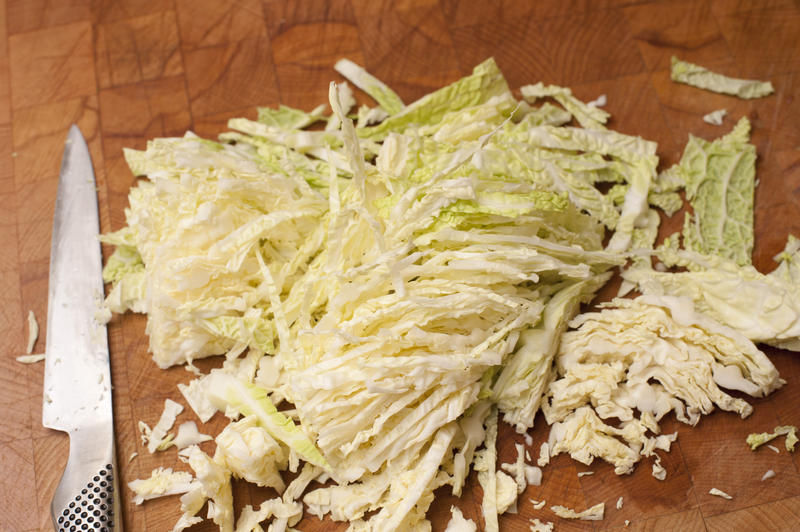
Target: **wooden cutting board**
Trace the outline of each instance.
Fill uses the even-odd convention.
[[[347,56],[390,84],[408,102],[465,74],[486,57],[494,56],[513,88],[539,81],[569,86],[586,101],[606,93],[613,128],[658,142],[662,169],[678,159],[689,133],[711,139],[725,133],[740,116],[749,116],[758,153],[754,265],[769,272],[789,233],[800,235],[800,5],[794,0],[653,2],[568,0],[480,2],[448,0],[365,1],[217,0],[0,0],[0,329],[4,332],[0,373],[0,531],[51,530],[48,505],[66,459],[68,445],[64,435],[41,428],[42,364],[24,365],[14,359],[26,349],[26,313],[33,309],[43,329],[35,351],[44,346],[51,223],[60,159],[68,125],[76,121],[88,139],[96,170],[103,231],[122,227],[127,193],[134,180],[121,157],[123,147],[144,148],[147,139],[193,131],[211,138],[223,130],[228,117],[254,117],[256,106],[285,104],[308,109],[326,100],[328,81],[341,79],[331,68],[337,59]],[[668,418],[663,431],[679,431],[678,443],[664,458],[667,480],[655,481],[645,460],[631,476],[617,477],[606,463],[587,467],[560,455],[545,469],[542,486],[529,488],[520,498],[519,514],[500,517],[503,530],[527,530],[529,517],[556,522],[556,530],[621,528],[628,519],[635,530],[800,530],[800,456],[763,449],[752,453],[743,441],[748,433],[800,422],[800,355],[766,349],[788,384],[769,398],[751,401],[755,408],[748,420],[717,411],[692,428]],[[149,456],[138,439],[137,421],[156,422],[166,397],[182,400],[175,385],[192,377],[184,369],[158,370],[149,358],[142,316],[116,317],[109,326],[118,448],[123,482],[147,476],[156,465],[177,466],[175,449]],[[775,95],[754,101],[743,101],[671,83],[667,69],[672,53],[730,75],[772,80]],[[176,496],[132,506],[130,490],[123,489],[126,530],[169,530],[179,514]],[[473,480],[460,502],[443,491],[430,512],[436,530],[443,530],[454,502],[480,525],[480,491]],[[567,522],[546,509],[533,510],[530,498],[582,509],[604,500],[608,511],[601,522]],[[501,461],[512,461],[520,437],[504,426],[499,439]],[[236,505],[259,504],[269,493],[236,484]],[[723,128],[706,124],[700,117],[722,107],[729,112]],[[540,418],[531,434],[533,457],[549,431]],[[332,525],[307,516],[298,527],[303,530],[330,530]],[[734,496],[730,502],[707,494],[715,486]],[[666,234],[682,224],[678,217],[661,227]],[[777,475],[768,481],[759,480],[769,468]],[[194,419],[187,409],[177,421]],[[209,522],[192,530],[214,530]],[[216,420],[204,431],[220,430]]]

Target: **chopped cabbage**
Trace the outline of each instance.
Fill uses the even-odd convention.
[[[717,255],[733,260],[740,265],[750,264],[753,244],[753,214],[756,148],[749,141],[750,124],[746,116],[742,118],[729,134],[712,142],[691,136],[676,171],[684,178],[687,197],[694,211],[693,215],[687,214],[683,231],[684,243],[687,248],[701,253]]]
[[[660,220],[652,205],[672,214],[682,206],[678,188],[687,187],[725,219],[748,220],[710,205],[721,196],[705,192],[726,169],[715,164],[737,160],[732,147],[747,152],[744,127],[714,145],[718,152],[695,183],[681,165],[657,175],[656,143],[607,129],[601,101],[582,103],[568,89],[540,83],[523,87],[518,101],[492,58],[467,76],[410,104],[358,65],[343,59],[335,68],[378,103],[358,109],[348,84],[329,85],[329,102],[309,112],[291,108],[259,109],[258,121],[234,117],[217,142],[192,135],[151,140],[144,151],[124,150],[133,174],[147,177],[130,190],[125,228],[102,238],[116,247],[103,272],[111,287],[104,312],[146,312],[150,352],[159,368],[185,363],[198,377],[178,388],[203,423],[220,411],[231,420],[216,438],[213,458],[200,451],[197,430],[178,434],[179,455],[196,473],[183,497],[176,532],[199,522],[202,507],[224,531],[233,530],[232,477],[281,490],[284,496],[242,509],[235,530],[259,529],[267,518],[273,531],[295,526],[305,504],[310,514],[350,523],[351,530],[430,530],[426,515],[437,489],[447,486],[458,497],[472,468],[483,488],[484,529],[498,530],[498,514],[512,510],[527,485],[541,483],[541,469],[527,464],[520,445],[515,463],[498,465],[496,438],[499,415],[525,433],[541,408],[553,429],[536,462],[543,467],[553,455],[566,451],[586,464],[599,455],[627,473],[642,456],[653,456],[656,475],[666,474],[656,451],[668,451],[676,435],[659,435],[657,421],[670,410],[692,424],[716,405],[746,415],[751,407],[720,387],[762,396],[783,384],[770,362],[745,338],[692,310],[689,301],[658,295],[575,317],[612,275],[612,269],[631,261],[629,287],[654,278],[650,260]],[[800,279],[794,249],[789,247],[771,281],[784,289]],[[202,375],[193,360],[224,354],[223,366]],[[772,337],[777,343],[797,341],[790,326]],[[150,443],[171,438],[158,425],[150,434]],[[731,179],[745,186],[745,163]],[[297,474],[286,488],[285,472]],[[313,480],[327,484],[308,490]]]
[[[500,512],[500,503],[498,499],[498,483],[499,477],[495,468],[497,456],[496,445],[498,418],[494,411],[486,418],[486,433],[485,448],[475,454],[474,468],[478,473],[478,480],[483,491],[482,508],[484,523],[484,529],[488,532],[499,532],[499,527],[497,517]]]
[[[517,451],[517,460],[513,463],[505,463],[501,464],[501,469],[511,475],[514,479],[517,485],[517,493],[522,494],[528,485],[533,485],[537,486],[541,484],[542,472],[539,467],[530,465],[525,463],[524,445],[519,444],[515,444]]]
[[[672,55],[671,62],[671,80],[703,89],[725,94],[733,95],[744,99],[759,98],[774,93],[774,88],[770,82],[732,78],[709,70],[701,66],[683,61]]]
[[[221,372],[212,372],[207,392],[210,400],[223,412],[230,408],[237,413],[248,417],[240,421],[238,425],[229,425],[230,432],[224,438],[222,448],[244,446],[241,453],[231,450],[231,457],[240,460],[245,459],[243,453],[247,452],[247,439],[257,438],[256,448],[263,454],[258,460],[263,460],[270,455],[272,461],[281,461],[280,454],[270,443],[269,435],[284,443],[306,461],[324,468],[328,467],[327,462],[304,432],[293,423],[291,419],[279,412],[267,396],[266,391],[256,385],[241,380],[229,374]],[[265,429],[266,435],[256,429],[246,435],[241,432],[254,427],[256,422]]]
[[[526,464],[525,469],[525,476],[526,484],[529,485],[537,486],[541,485],[542,477],[542,471],[539,467],[535,466],[531,466]]]
[[[730,500],[734,499],[733,498],[732,496],[728,494],[723,491],[716,488],[712,488],[709,490],[709,494]]]
[[[784,252],[778,255],[779,266],[769,274],[762,274],[751,265],[741,266],[732,261],[716,256],[705,255],[690,251],[673,249],[676,238],[672,236],[659,251],[659,257],[665,265],[683,267],[688,271],[668,272],[630,268],[623,273],[623,277],[645,294],[659,295],[666,294],[691,298],[699,312],[707,314],[755,342],[760,342],[795,351],[800,351],[800,286],[796,281],[800,259],[796,238],[790,236]]]
[[[33,351],[33,349],[38,338],[39,332],[39,327],[35,315],[32,310],[29,310],[27,319],[28,327],[28,339],[26,349],[26,353],[30,355]]]
[[[258,108],[258,122],[270,126],[286,129],[302,129],[316,122],[324,119],[324,105],[320,105],[309,113],[283,105],[280,105],[278,109],[263,107]]]
[[[589,129],[605,129],[604,125],[607,121],[610,115],[605,111],[599,108],[605,103],[605,98],[596,102],[584,103],[573,96],[571,90],[568,88],[550,85],[546,86],[541,82],[534,85],[523,86],[520,90],[524,98],[530,103],[534,103],[537,99],[542,98],[550,97],[554,99],[563,106],[565,110],[572,114],[583,127]]]
[[[414,468],[406,471],[398,477],[392,479],[388,496],[379,513],[370,520],[371,526],[376,530],[408,530],[412,527],[420,525],[430,504],[433,500],[433,492],[437,485],[437,473],[456,431],[456,424],[452,423],[440,428],[431,442],[427,451],[421,458]]]
[[[166,433],[173,425],[177,417],[183,410],[183,406],[176,402],[170,399],[166,399],[164,405],[164,409],[156,425],[151,429],[146,423],[140,422],[140,427],[143,443],[146,443],[148,451],[152,454],[158,450],[163,450],[174,445],[173,439],[175,435]]]
[[[400,98],[392,89],[369,73],[362,67],[347,59],[341,59],[333,66],[337,71],[359,88],[368,94],[390,115],[398,114],[405,106]]]
[[[793,452],[798,439],[797,434],[797,427],[790,425],[784,426],[777,426],[772,433],[752,433],[747,436],[746,443],[750,446],[751,450],[755,450],[760,446],[782,435],[786,435],[785,442],[786,451]]]
[[[267,430],[258,425],[258,418],[254,415],[250,415],[230,424],[216,437],[217,453],[214,458],[225,466],[237,478],[242,478],[258,486],[266,486],[275,488],[279,493],[283,493],[285,486],[279,471],[287,469],[288,463],[288,455],[270,435]]]
[[[444,532],[477,532],[477,525],[470,519],[466,519],[459,508],[455,506],[451,506],[451,512],[452,516],[446,527]]]
[[[662,481],[666,479],[666,470],[664,466],[660,463],[660,457],[656,457],[656,458],[652,466],[652,476],[658,480]]]
[[[516,481],[510,476],[502,471],[497,470],[496,473],[496,492],[497,514],[503,514],[515,507],[518,493]]]
[[[277,523],[282,522],[285,530],[286,525],[292,526],[298,522],[302,516],[302,504],[294,501],[289,501],[279,498],[264,500],[256,511],[251,505],[246,505],[242,510],[236,522],[235,532],[240,532],[261,531],[260,523],[272,517],[278,518],[270,526],[269,530],[278,530]]]
[[[425,96],[413,103],[405,106],[399,112],[392,114],[385,120],[376,126],[366,127],[359,130],[359,135],[365,138],[381,138],[393,131],[401,133],[417,124],[436,124],[448,113],[483,103],[495,96],[508,93],[509,89],[506,81],[493,59],[488,59],[474,68],[472,74],[454,83]],[[384,110],[391,113],[389,109]]]
[[[554,529],[554,524],[551,522],[543,522],[536,518],[530,520],[530,532],[552,532]]]
[[[652,189],[648,196],[648,201],[651,206],[657,207],[664,211],[666,215],[671,217],[683,207],[683,200],[679,194],[671,191],[665,192],[658,192]]]
[[[596,99],[591,101],[586,104],[589,106],[600,107],[604,107],[607,103],[607,98],[606,94],[601,94],[601,95],[596,98]]]
[[[552,382],[542,409],[551,428],[549,442],[551,456],[566,451],[575,459],[588,465],[597,456],[613,464],[618,474],[630,473],[640,457],[654,455],[656,449],[668,450],[675,437],[648,436],[646,432],[659,433],[658,420],[672,410],[683,423],[696,424],[702,414],[709,414],[715,406],[747,416],[753,410],[749,404],[722,391],[721,387],[740,391],[759,398],[782,386],[784,382],[769,359],[741,334],[694,310],[691,300],[667,296],[641,296],[633,300],[616,299],[600,311],[580,315],[569,324],[576,329],[563,334],[557,364],[558,378]],[[621,422],[619,426],[610,425],[602,420],[617,417]],[[662,469],[658,463],[653,472],[660,476]]]
[[[598,287],[608,279],[609,275],[600,275],[593,279],[579,282],[561,290],[551,298],[544,310],[542,319],[536,327],[525,330],[520,336],[518,350],[508,360],[498,378],[493,389],[494,399],[503,412],[505,421],[514,425],[519,433],[532,427],[535,414],[539,409],[552,376],[550,368],[557,351],[560,339],[566,328],[569,321],[577,312],[580,304],[588,301]]]
[[[15,357],[16,361],[27,364],[31,364],[39,362],[45,360],[47,354],[43,353],[33,354],[19,355]]]
[[[541,444],[540,448],[540,452],[539,456],[537,460],[537,464],[539,467],[543,467],[549,464],[550,456],[550,447],[549,442],[546,441]]]
[[[200,433],[194,421],[187,421],[179,425],[177,434],[172,441],[179,451],[180,450],[186,447],[214,439],[209,435]]]
[[[309,492],[302,498],[310,514],[321,518],[327,514],[335,521],[348,521],[353,522],[362,518],[366,513],[377,509],[383,496],[386,491],[391,480],[388,473],[372,475],[362,482],[318,488]]]
[[[551,507],[551,510],[560,517],[568,519],[593,520],[602,520],[604,516],[605,503],[601,502],[580,512],[576,512],[575,510],[559,505]]]
[[[799,441],[796,433],[797,431],[796,427],[791,426],[785,427],[786,431],[786,435],[785,444],[786,450],[793,453],[795,445]]]
[[[128,487],[134,492],[133,502],[138,505],[149,499],[176,494],[185,493],[193,487],[193,478],[190,473],[183,471],[174,471],[170,468],[165,468],[159,467],[152,471],[151,476],[146,479],[137,479],[128,483]]]
[[[203,452],[196,444],[180,451],[178,456],[191,467],[195,474],[195,480],[190,488],[181,498],[181,510],[184,512],[172,531],[177,532],[200,521],[196,515],[207,502],[208,508],[208,515],[219,527],[221,532],[233,532],[234,521],[230,473],[223,465]]]
[[[780,435],[776,432],[770,433],[762,432],[764,433],[752,433],[748,435],[746,439],[746,443],[750,446],[751,450],[755,450],[760,446],[778,437]]]
[[[728,114],[726,109],[718,109],[707,114],[703,116],[703,121],[710,124],[720,126],[722,125],[724,117]]]

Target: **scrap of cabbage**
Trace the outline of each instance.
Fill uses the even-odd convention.
[[[791,425],[777,426],[772,433],[750,433],[746,439],[746,443],[750,446],[751,450],[755,450],[760,446],[768,442],[781,435],[786,435],[785,447],[788,452],[793,452],[798,439],[796,434],[797,432],[797,427]]]
[[[671,62],[671,80],[711,91],[736,96],[743,99],[748,99],[764,97],[774,92],[774,88],[769,81],[763,81],[733,78],[711,71],[704,67],[684,61],[672,55]]]
[[[551,510],[560,517],[567,519],[594,520],[602,520],[604,515],[605,503],[601,502],[580,512],[576,512],[575,510],[562,506],[558,505],[551,507]]]
[[[277,529],[298,521],[300,496],[311,514],[349,522],[352,530],[430,530],[425,514],[437,488],[447,486],[459,496],[470,468],[477,469],[484,489],[484,526],[496,528],[497,514],[514,505],[519,483],[498,469],[494,442],[499,414],[521,432],[529,430],[552,380],[560,339],[581,303],[588,302],[631,251],[653,248],[659,219],[651,205],[672,206],[675,191],[656,182],[656,144],[604,128],[608,114],[575,98],[568,89],[540,84],[523,87],[517,101],[493,60],[486,60],[465,77],[406,106],[387,86],[349,61],[336,68],[377,100],[380,106],[360,109],[352,122],[353,95],[346,86],[330,84],[330,116],[320,107],[308,113],[285,107],[259,110],[259,120],[232,119],[218,143],[187,133],[184,137],[153,139],[144,151],[124,150],[133,174],[147,177],[130,190],[126,227],[103,238],[117,247],[103,273],[113,287],[105,301],[109,310],[144,312],[154,363],[163,368],[218,354],[227,356],[223,366],[180,387],[187,401],[203,422],[219,411],[232,420],[210,457],[193,444],[179,453],[195,472],[195,481],[181,499],[182,513],[173,531],[193,525],[203,505],[223,531],[234,530],[231,477],[283,489],[280,471],[302,472],[278,498],[242,512],[238,519],[244,529],[272,516]],[[648,439],[646,449],[668,448],[669,436]],[[330,484],[302,494],[313,479]]]

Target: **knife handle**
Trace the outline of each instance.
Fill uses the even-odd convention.
[[[110,439],[106,427],[78,429],[70,433],[70,448],[68,461],[60,482],[55,491],[51,507],[51,512],[55,530],[59,532],[87,531],[102,532],[121,532],[120,494],[118,488],[118,471],[116,463],[112,429]]]

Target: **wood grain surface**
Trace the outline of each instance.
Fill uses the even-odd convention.
[[[665,2],[621,0],[508,0],[471,2],[454,0],[297,0],[0,0],[0,329],[3,335],[0,365],[0,531],[52,530],[48,506],[68,453],[65,435],[41,427],[42,364],[24,365],[15,360],[27,345],[26,314],[33,309],[43,329],[35,351],[44,350],[51,223],[62,148],[69,124],[77,123],[88,140],[99,185],[101,223],[104,232],[122,227],[128,189],[135,181],[121,157],[123,146],[142,149],[149,138],[182,134],[190,129],[205,137],[219,134],[230,116],[255,117],[256,106],[290,105],[308,109],[326,100],[329,80],[342,80],[331,67],[339,57],[351,58],[391,85],[407,103],[465,74],[486,57],[494,56],[513,88],[539,81],[570,86],[578,97],[589,100],[606,93],[612,128],[658,142],[662,169],[678,159],[689,132],[709,139],[724,134],[738,116],[749,116],[758,153],[754,265],[769,272],[789,233],[800,235],[800,4],[795,0],[728,0]],[[779,424],[800,424],[800,355],[765,349],[789,384],[768,398],[751,401],[755,412],[745,421],[730,413],[714,412],[693,429],[668,417],[663,430],[679,432],[678,442],[664,459],[668,477],[662,483],[651,476],[649,461],[643,461],[631,476],[618,477],[610,466],[597,462],[589,468],[560,455],[545,469],[542,486],[529,488],[520,498],[519,514],[500,516],[502,530],[528,530],[529,517],[555,522],[557,531],[620,528],[629,519],[631,530],[800,530],[800,455],[763,449],[752,453],[743,441],[748,433],[769,430]],[[159,371],[149,357],[142,316],[123,316],[109,324],[116,430],[123,483],[146,476],[158,465],[181,467],[174,448],[151,456],[141,445],[136,427],[138,420],[155,423],[167,397],[183,401],[175,385],[193,377],[181,368]],[[670,82],[668,68],[671,54],[733,76],[771,80],[776,94],[747,102]],[[130,491],[124,488],[124,525],[131,531],[170,530],[179,513],[177,496],[133,506]],[[436,531],[444,529],[454,502],[480,525],[480,492],[475,480],[459,502],[443,491],[429,513]],[[580,509],[605,500],[607,517],[599,523],[557,519],[549,509],[533,510],[530,498]],[[259,504],[270,492],[235,484],[236,505]],[[499,439],[501,461],[511,461],[520,437],[504,426]],[[720,107],[729,110],[725,128],[706,124],[700,117]],[[335,526],[308,516],[297,527],[305,531],[333,530]],[[534,454],[549,432],[541,417],[532,433]],[[708,495],[714,486],[735,496],[729,501]],[[219,431],[222,422],[214,419],[204,432]],[[770,481],[759,480],[769,468],[777,473]],[[663,231],[678,227],[680,220],[664,223]],[[188,408],[177,421],[194,419]],[[191,530],[214,530],[210,522]],[[614,508],[618,497],[624,497],[623,509]],[[218,362],[202,361],[205,370]]]

